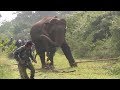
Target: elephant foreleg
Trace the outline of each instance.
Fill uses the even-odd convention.
[[[41,60],[42,68],[45,68],[46,67],[45,58],[45,52],[39,52],[38,54]]]
[[[76,67],[78,65],[76,64],[71,52],[70,48],[66,42],[64,44],[63,43],[61,47],[63,52],[68,60],[71,67]]]
[[[48,51],[47,55],[50,61],[50,66],[54,67],[53,57],[54,57],[56,50],[56,48],[51,48],[49,52]]]

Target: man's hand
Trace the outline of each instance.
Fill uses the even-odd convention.
[[[20,65],[21,64],[25,64],[25,61],[23,60],[19,60]]]
[[[38,62],[34,59],[33,61],[36,63]]]

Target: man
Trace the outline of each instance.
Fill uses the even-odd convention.
[[[22,47],[22,40],[20,39],[16,41],[15,46],[17,46],[18,49],[21,45]]]
[[[29,79],[29,78],[26,71],[27,68],[30,69],[31,72],[30,79],[34,79],[35,71],[35,70],[31,62],[30,58],[36,63],[38,62],[33,58],[31,50],[31,48],[33,44],[31,41],[28,41],[26,44],[20,47],[16,50],[15,51],[14,53],[16,61],[18,62],[18,67],[20,75],[22,79]]]

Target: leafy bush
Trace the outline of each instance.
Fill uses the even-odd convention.
[[[120,31],[119,27],[120,23],[120,17],[117,12],[107,11],[108,12],[100,11],[101,12],[97,11],[92,12],[88,11],[84,12],[84,11],[82,12],[74,13],[66,16],[67,24],[67,29],[66,38],[71,48],[74,55],[75,56],[78,58],[87,57],[107,58],[114,57],[118,57],[120,54]]]

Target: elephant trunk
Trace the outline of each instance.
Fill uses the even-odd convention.
[[[40,35],[40,38],[45,38],[45,39],[49,41],[47,42],[49,42],[54,46],[58,47],[60,45],[57,45],[57,43],[50,39],[48,36],[44,35]]]

